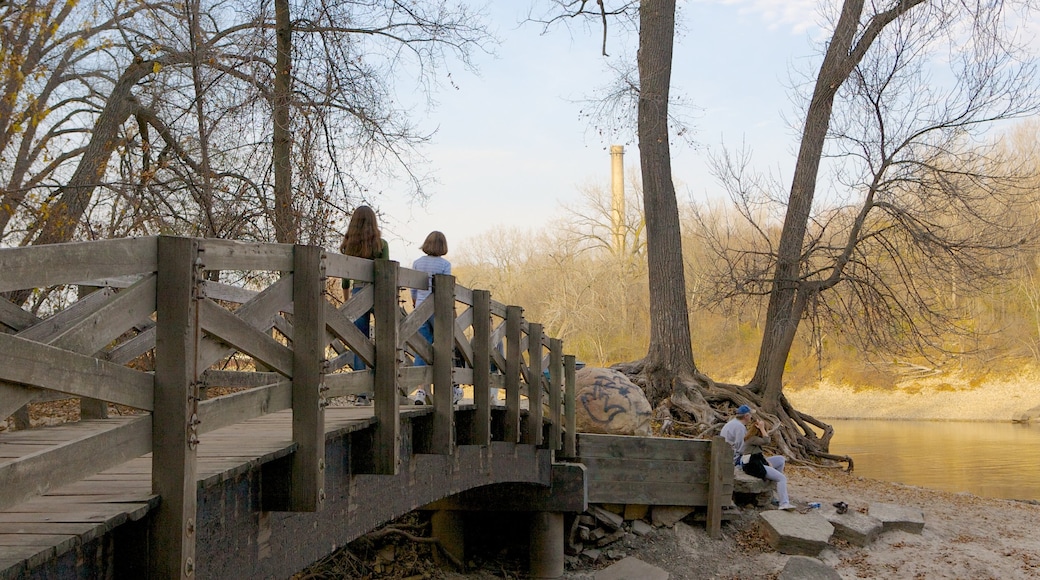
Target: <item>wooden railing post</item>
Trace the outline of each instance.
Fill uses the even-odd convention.
[[[732,473],[732,459],[729,446],[723,437],[717,435],[712,439],[711,446],[709,464],[706,517],[706,527],[710,537],[716,539],[721,537],[722,508],[725,500],[723,493],[724,487],[724,476],[726,472]]]
[[[563,340],[552,337],[549,341],[550,347],[550,358],[549,369],[550,375],[549,386],[550,390],[549,395],[550,418],[551,422],[549,448],[555,451],[561,449],[561,437],[562,433],[561,412],[562,387],[564,382],[563,375]]]
[[[528,326],[528,348],[530,379],[528,386],[529,411],[528,416],[529,421],[527,443],[539,446],[543,444],[542,372],[543,328],[541,324],[531,323]]]
[[[518,306],[507,306],[506,319],[506,366],[505,371],[506,409],[504,436],[505,442],[516,443],[520,442],[520,374],[521,352],[520,348],[522,317],[522,308]]]
[[[194,239],[162,236],[157,239],[157,277],[155,357],[152,468],[152,490],[162,498],[152,524],[149,559],[150,578],[191,578],[194,573],[197,495],[196,469],[198,382],[196,354],[200,337],[197,323],[198,275],[196,268],[198,242]]]
[[[490,347],[491,325],[490,292],[485,290],[474,290],[472,294],[473,308],[473,375],[474,403],[476,407],[474,434],[474,443],[486,446],[491,444],[491,428],[490,421],[491,417],[490,380]]]
[[[373,309],[375,326],[374,407],[377,422],[374,435],[375,449],[374,474],[397,475],[400,465],[400,416],[398,400],[398,374],[400,359],[398,348],[398,282],[399,266],[397,262],[386,260],[376,260],[373,267],[374,289]]]
[[[575,368],[576,358],[574,355],[565,355],[564,360],[565,396],[564,400],[565,414],[565,429],[566,433],[564,438],[563,449],[564,456],[570,458],[576,457],[576,382]]]
[[[289,502],[289,511],[318,511],[324,500],[325,443],[323,381],[325,359],[324,352],[325,348],[324,287],[325,283],[324,250],[320,247],[295,245],[293,251],[293,332],[292,421],[293,439],[298,446],[293,456]]]
[[[432,437],[432,452],[440,454],[452,454],[454,445],[454,424],[453,385],[455,310],[455,278],[449,275],[434,275],[433,279],[434,323],[433,348],[434,352],[433,371],[434,423]]]

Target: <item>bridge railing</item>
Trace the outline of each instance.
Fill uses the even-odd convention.
[[[491,443],[492,388],[504,389],[505,440],[544,446],[574,457],[573,357],[563,355],[561,340],[546,337],[541,325],[523,319],[522,308],[494,302],[487,291],[466,289],[449,276],[435,276],[430,298],[408,313],[401,306],[402,291],[427,286],[427,275],[385,260],[373,261],[336,254],[317,247],[161,236],[0,250],[0,293],[65,305],[42,317],[0,298],[0,417],[9,417],[30,402],[65,397],[81,398],[81,424],[106,416],[109,403],[129,408],[127,420],[105,423],[74,441],[12,461],[0,460],[0,509],[151,452],[153,492],[162,497],[152,534],[152,570],[166,578],[182,575],[194,558],[196,454],[201,434],[269,413],[292,409],[292,438],[295,445],[284,507],[288,512],[320,510],[324,499],[324,414],[329,398],[365,394],[374,395],[374,472],[396,475],[400,464],[400,395],[417,384],[433,384],[432,453],[451,454],[456,444],[453,384],[473,385],[473,444]],[[341,303],[337,294],[343,278],[362,282],[364,287]],[[371,310],[375,337],[365,336],[353,322]],[[429,344],[418,330],[432,315],[435,339]],[[525,398],[528,429],[521,430]],[[416,365],[418,357],[433,364]]]

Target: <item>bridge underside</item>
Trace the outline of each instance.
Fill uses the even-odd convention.
[[[200,534],[197,546],[199,578],[264,577],[285,578],[386,522],[434,501],[469,489],[506,482],[525,482],[548,488],[552,472],[550,451],[528,445],[493,442],[490,447],[458,446],[454,456],[402,453],[402,465],[398,476],[351,474],[351,448],[355,444],[345,437],[327,447],[326,503],[323,510],[316,513],[296,513],[264,511],[261,491],[266,483],[263,470],[254,471],[206,490],[199,503]],[[402,444],[410,448],[410,438],[406,435]]]

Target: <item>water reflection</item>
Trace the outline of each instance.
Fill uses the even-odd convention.
[[[830,448],[833,453],[850,455],[855,463],[855,475],[955,492],[967,491],[980,496],[1010,499],[1025,499],[1040,500],[1040,426],[1003,423],[849,420],[832,420],[835,431]]]

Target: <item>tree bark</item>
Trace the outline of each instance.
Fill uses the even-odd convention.
[[[276,241],[280,243],[296,243],[298,239],[298,225],[293,209],[291,183],[291,140],[289,132],[290,115],[291,43],[291,31],[289,0],[275,0],[277,50],[274,80],[273,111],[272,157],[274,180],[274,220]]]
[[[131,89],[142,79],[153,72],[156,61],[135,60],[120,76],[94,126],[90,140],[76,169],[68,183],[57,190],[57,200],[45,215],[32,240],[32,245],[67,242],[71,239],[92,197],[93,193],[106,171],[109,160],[119,141],[119,133],[123,124],[140,106]]]
[[[675,0],[645,0],[640,3],[640,23],[638,64],[640,83],[638,106],[638,139],[644,194],[643,202],[646,222],[650,297],[650,343],[645,366],[648,379],[647,396],[653,406],[670,396],[674,385],[679,385],[696,374],[691,342],[678,211],[671,171],[668,120],[668,106],[675,20]]]

